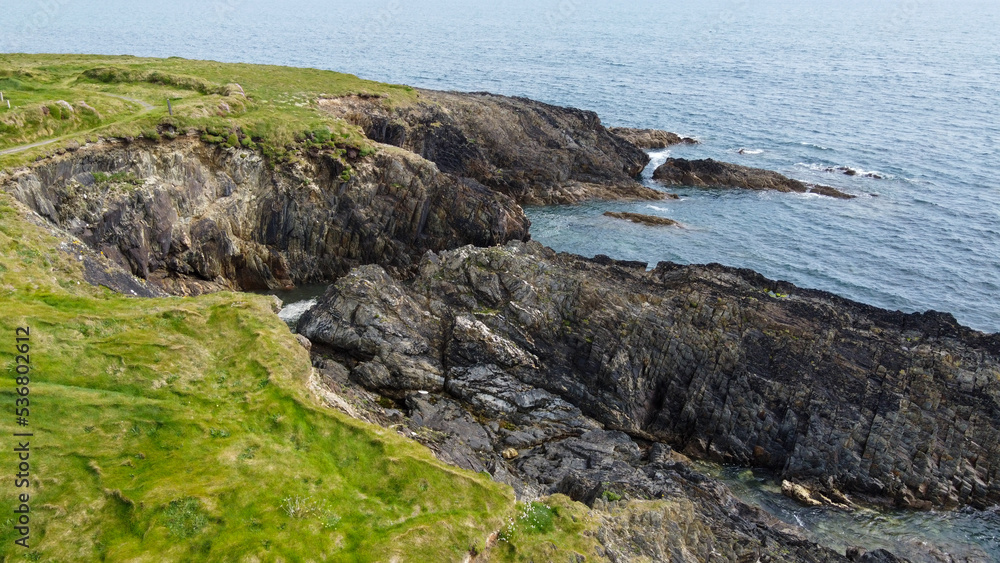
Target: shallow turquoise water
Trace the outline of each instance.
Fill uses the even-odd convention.
[[[722,479],[739,498],[752,505],[762,508],[786,523],[801,526],[807,537],[842,553],[850,546],[858,546],[869,550],[886,549],[915,563],[968,562],[984,563],[1000,561],[1000,512],[967,510],[952,512],[877,511],[866,509],[847,511],[829,507],[805,508],[780,494],[780,483],[764,472],[732,467],[724,467],[708,464],[698,464],[706,472]]]

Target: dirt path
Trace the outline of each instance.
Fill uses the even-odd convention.
[[[10,154],[12,154],[53,143],[68,137],[81,134],[79,132],[52,139],[0,150],[0,156]],[[121,95],[102,93],[102,95],[108,96],[135,103],[141,105],[143,109],[140,113],[136,114],[136,117],[155,109],[155,106],[141,100]]]

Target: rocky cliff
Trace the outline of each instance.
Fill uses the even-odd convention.
[[[440,250],[471,243],[486,246],[528,237],[529,222],[513,200],[472,180],[447,174],[419,156],[391,147],[348,164],[325,153],[309,154],[296,167],[273,170],[257,152],[204,145],[192,137],[166,143],[107,141],[47,160],[8,179],[3,186],[32,209],[137,275],[175,294],[195,294],[222,289],[259,289],[330,280],[361,264],[378,263],[393,271],[407,270],[426,250]]]
[[[649,157],[636,146],[607,130],[594,112],[550,105],[527,99],[480,93],[467,94],[419,90],[419,103],[391,108],[380,98],[349,96],[320,100],[321,108],[362,127],[370,139],[407,149],[437,164],[442,171],[461,177],[471,178],[524,204],[547,204],[568,203],[590,199],[662,199],[662,193],[643,186],[635,179],[649,162]]]
[[[412,284],[397,282],[375,266],[356,270],[333,286],[299,326],[302,333],[349,368],[351,380],[402,402],[428,420],[451,420],[468,429],[459,440],[492,460],[509,448],[511,472],[528,486],[592,501],[612,482],[641,495],[661,496],[663,466],[653,463],[673,450],[729,463],[771,468],[781,475],[827,488],[892,500],[907,507],[986,505],[1000,501],[1000,336],[971,332],[943,314],[908,315],[890,312],[764,278],[752,272],[715,266],[679,266],[663,262],[648,273],[644,265],[559,255],[534,243],[486,249],[466,248],[426,255]]]

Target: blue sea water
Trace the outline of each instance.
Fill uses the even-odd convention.
[[[968,0],[697,0],[624,2],[569,0],[487,2],[450,0],[353,2],[234,0],[191,1],[33,0],[6,4],[0,16],[0,52],[64,52],[168,56],[318,67],[353,73],[366,78],[438,89],[485,90],[596,110],[608,125],[665,128],[703,141],[667,152],[685,158],[707,157],[776,170],[802,180],[834,186],[863,197],[847,202],[805,195],[681,190],[682,200],[650,205],[613,203],[530,209],[534,238],[559,250],[649,261],[712,262],[755,269],[763,274],[891,309],[947,311],[977,330],[1000,331],[1000,185],[996,171],[1000,142],[1000,2]],[[684,229],[653,229],[602,217],[604,210],[627,210],[671,217],[686,225]],[[879,174],[882,180],[825,171],[842,166]]]

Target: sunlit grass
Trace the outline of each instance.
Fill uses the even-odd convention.
[[[502,524],[515,508],[511,491],[483,476],[453,469],[435,460],[425,448],[380,428],[355,421],[321,406],[309,390],[310,360],[262,296],[224,293],[196,298],[130,299],[81,283],[74,256],[54,249],[58,241],[42,228],[25,223],[7,195],[0,196],[0,286],[7,289],[0,298],[0,335],[9,335],[0,360],[9,375],[13,366],[14,329],[23,325],[31,328],[31,460],[32,552],[47,561],[123,560],[138,561],[201,560],[386,560],[396,553],[404,560],[456,560]],[[26,555],[12,543],[16,535],[9,521],[0,528],[0,553]],[[0,488],[0,512],[12,515],[15,488]],[[13,379],[5,376],[0,404],[14,407]],[[16,429],[10,407],[0,419],[0,433],[9,437]]]
[[[204,140],[225,145],[233,135],[240,146],[258,148],[276,163],[293,162],[301,149],[352,146],[365,151],[373,148],[358,127],[317,110],[316,99],[323,97],[357,94],[380,96],[387,107],[415,102],[416,94],[412,88],[363,80],[352,75],[312,69],[171,59],[70,55],[0,55],[0,89],[13,106],[0,105],[0,150],[53,139],[57,143],[0,157],[0,167],[13,168],[72,143],[81,144],[104,137],[144,137],[153,139],[193,131],[203,133]],[[329,137],[318,140],[313,132],[328,131]]]

